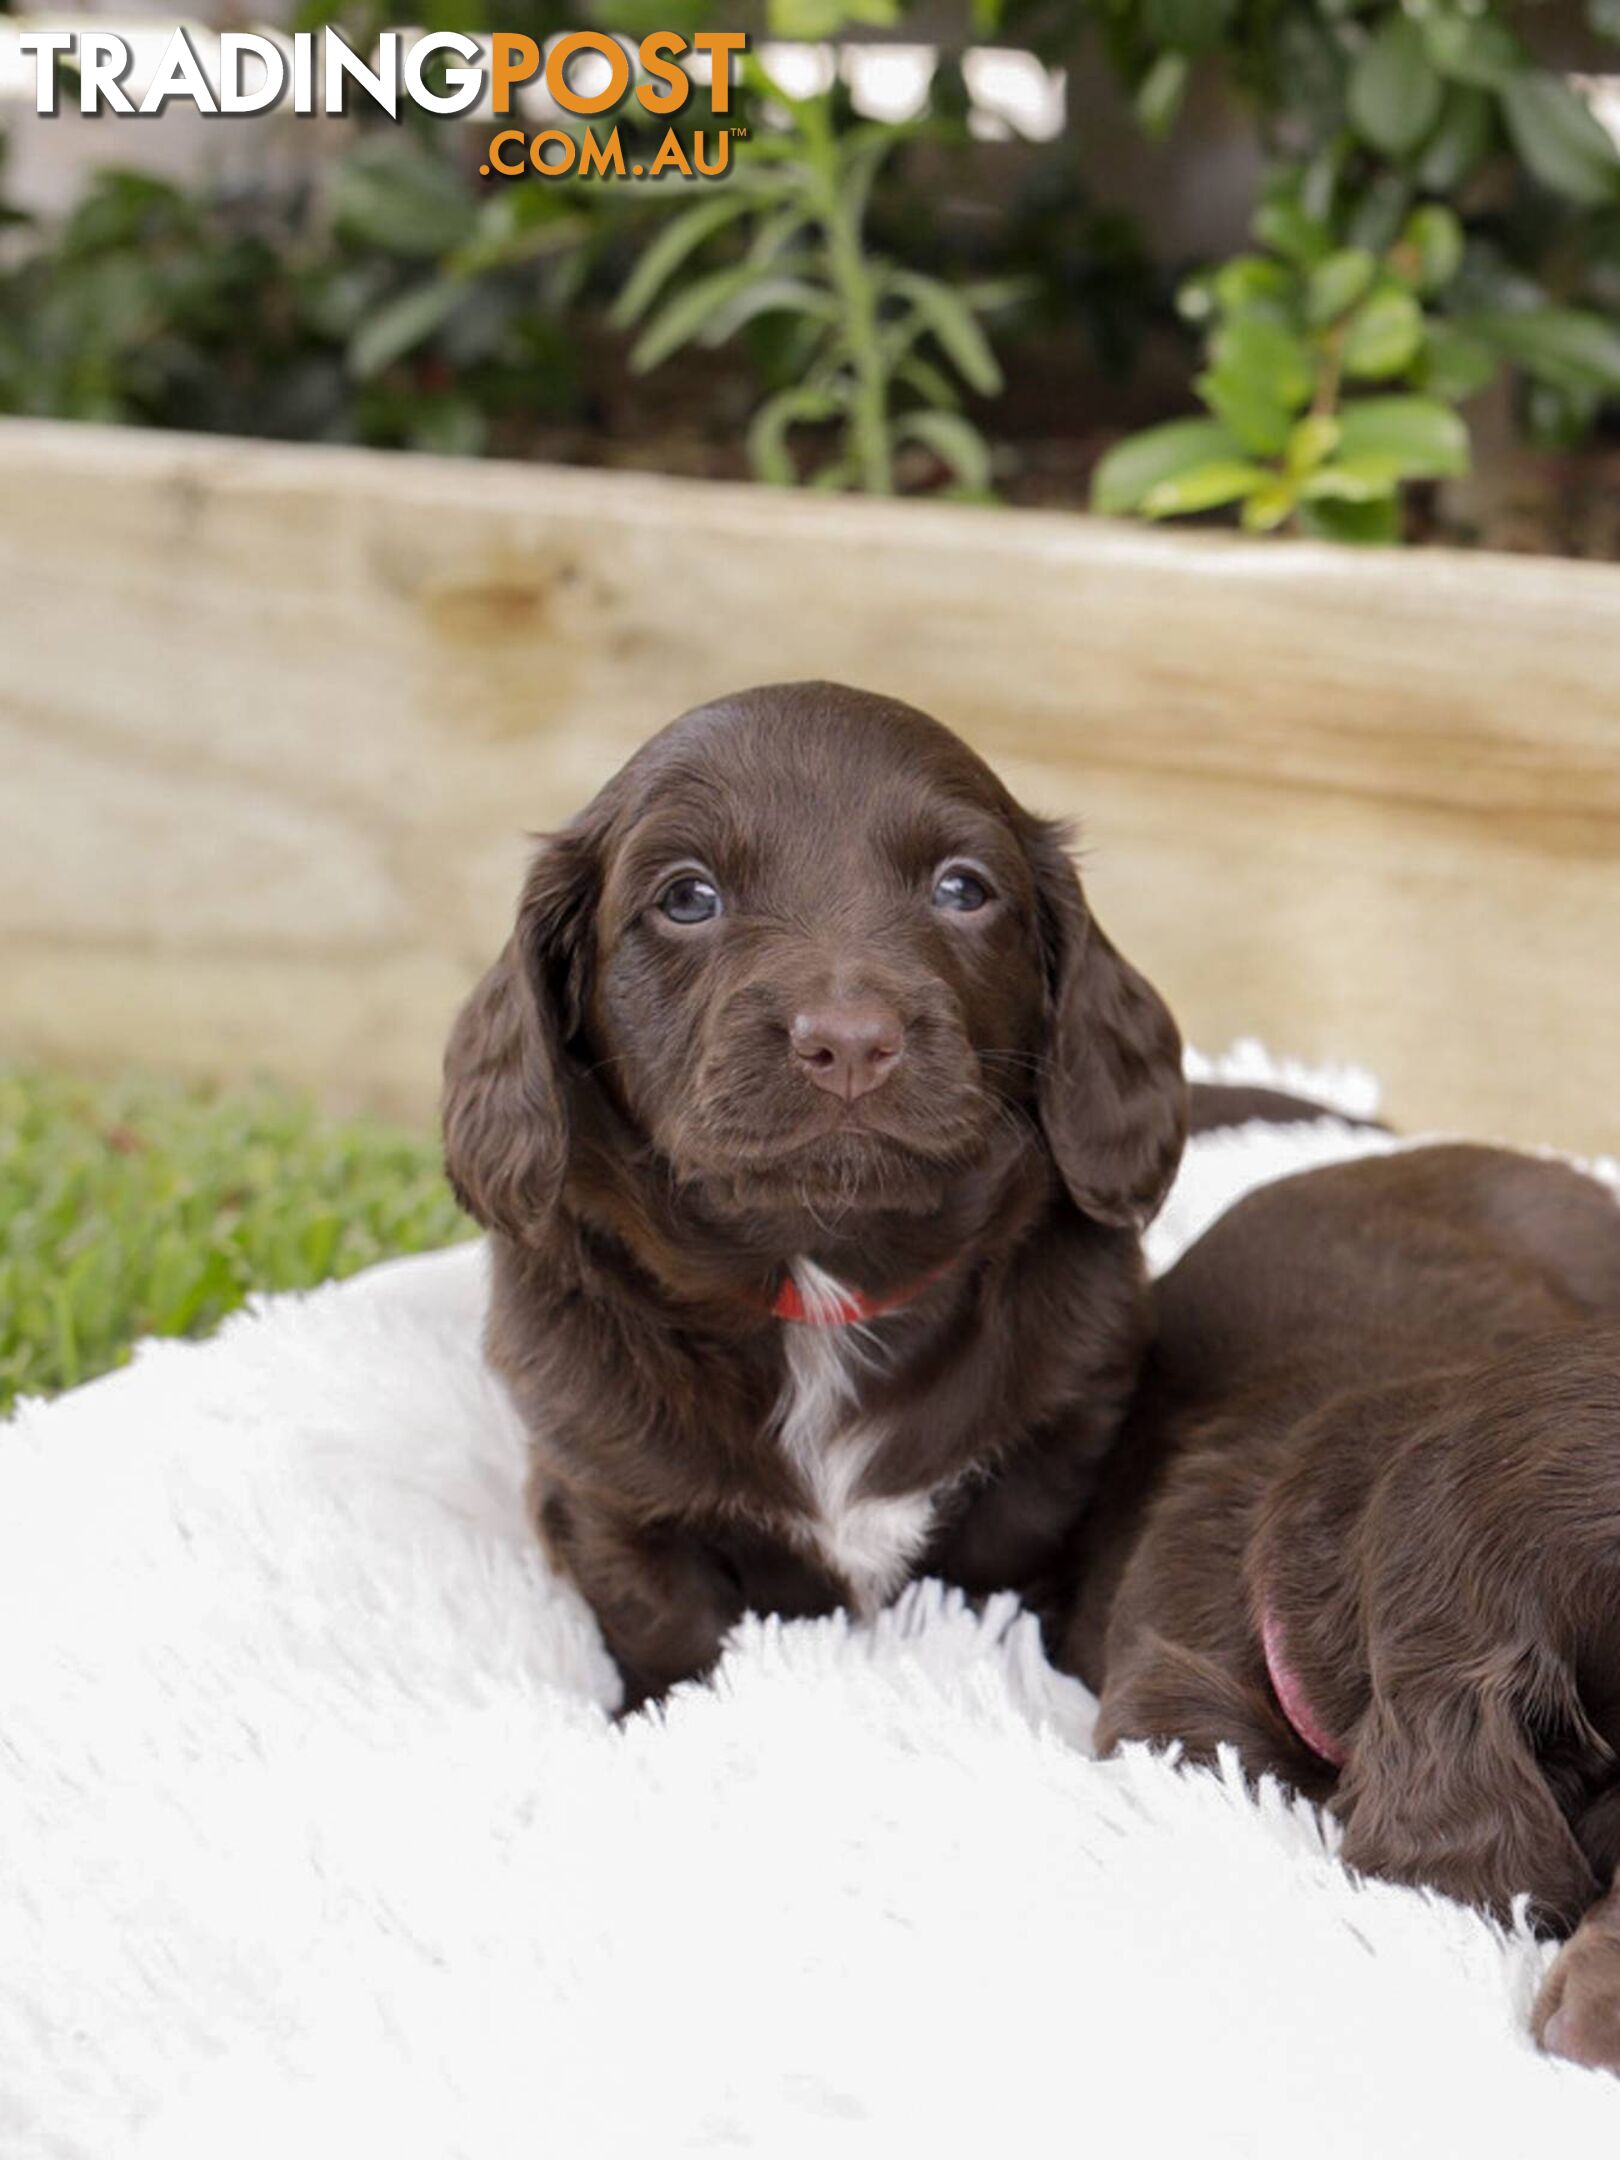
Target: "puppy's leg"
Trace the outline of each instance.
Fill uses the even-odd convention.
[[[1213,1764],[1222,1745],[1234,1747],[1249,1780],[1271,1774],[1319,1802],[1333,1786],[1333,1771],[1304,1750],[1261,1681],[1246,1681],[1227,1659],[1197,1652],[1146,1630],[1122,1654],[1111,1645],[1107,1679],[1101,1694],[1095,1745],[1103,1756],[1130,1740],[1162,1747],[1178,1742],[1185,1759],[1196,1764]]]
[[[1618,1874],[1607,1893],[1590,1909],[1549,1970],[1532,2014],[1531,2029],[1539,2045],[1548,2052],[1584,2065],[1620,2073],[1620,1878]]]
[[[1102,1441],[1090,1447],[1090,1436],[1083,1433],[1069,1463],[1054,1449],[1032,1447],[971,1492],[934,1534],[917,1572],[937,1576],[977,1601],[1010,1588],[1036,1613],[1050,1655],[1056,1656],[1074,1587],[1066,1561],[1085,1487],[1095,1475],[1090,1463],[1102,1452]]]
[[[592,1607],[625,1686],[621,1717],[657,1698],[682,1680],[701,1676],[714,1664],[724,1637],[743,1611],[743,1595],[737,1580],[697,1536],[678,1524],[633,1525],[577,1496],[535,1486],[530,1494],[535,1520],[548,1554],[574,1581]]]
[[[1436,1676],[1411,1682],[1374,1700],[1355,1731],[1333,1806],[1346,1823],[1343,1860],[1363,1872],[1435,1890],[1506,1917],[1515,1897],[1528,1892],[1536,1925],[1555,1933],[1569,1929],[1593,1902],[1597,1881],[1528,1743],[1513,1688],[1491,1681],[1464,1686]]]

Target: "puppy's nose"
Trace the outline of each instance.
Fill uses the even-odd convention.
[[[798,1013],[790,1030],[791,1045],[809,1080],[850,1103],[884,1083],[900,1059],[905,1030],[898,1014],[882,1004],[849,1002]]]

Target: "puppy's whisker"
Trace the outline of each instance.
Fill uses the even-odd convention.
[[[1020,1148],[1042,1145],[1042,1136],[1039,1126],[1030,1114],[1020,1106],[981,1089],[975,1090],[974,1099],[989,1115],[993,1127],[999,1128],[1018,1141]]]
[[[624,1053],[617,1053],[599,1058],[582,1068],[582,1077],[590,1078],[617,1066],[627,1066],[632,1062]]]
[[[986,1066],[1001,1066],[1028,1071],[1040,1078],[1053,1076],[1058,1070],[1056,1063],[1047,1053],[1000,1051],[989,1050],[976,1053],[980,1064]]]

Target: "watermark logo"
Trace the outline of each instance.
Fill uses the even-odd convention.
[[[732,146],[748,132],[727,122],[732,109],[732,62],[747,49],[745,33],[655,31],[635,41],[592,30],[567,32],[542,44],[528,35],[382,32],[368,57],[331,28],[284,35],[225,31],[209,41],[206,61],[188,29],[177,25],[137,99],[129,84],[134,60],[129,37],[106,30],[28,29],[17,34],[17,49],[35,61],[36,112],[55,115],[68,69],[76,73],[80,112],[149,117],[183,102],[208,115],[235,116],[285,108],[298,115],[344,115],[359,98],[397,121],[405,104],[439,117],[510,119],[516,105],[542,105],[556,125],[500,127],[491,137],[480,171],[484,176],[605,179],[716,178],[729,169]],[[625,108],[668,125],[660,140],[635,131],[629,149],[614,115]],[[693,128],[690,108],[702,84],[710,122]]]

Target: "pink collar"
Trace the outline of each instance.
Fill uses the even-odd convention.
[[[1344,1750],[1318,1718],[1300,1676],[1289,1659],[1283,1643],[1281,1628],[1270,1605],[1262,1609],[1260,1634],[1268,1675],[1281,1709],[1298,1738],[1316,1755],[1335,1768],[1342,1768],[1346,1759]]]

